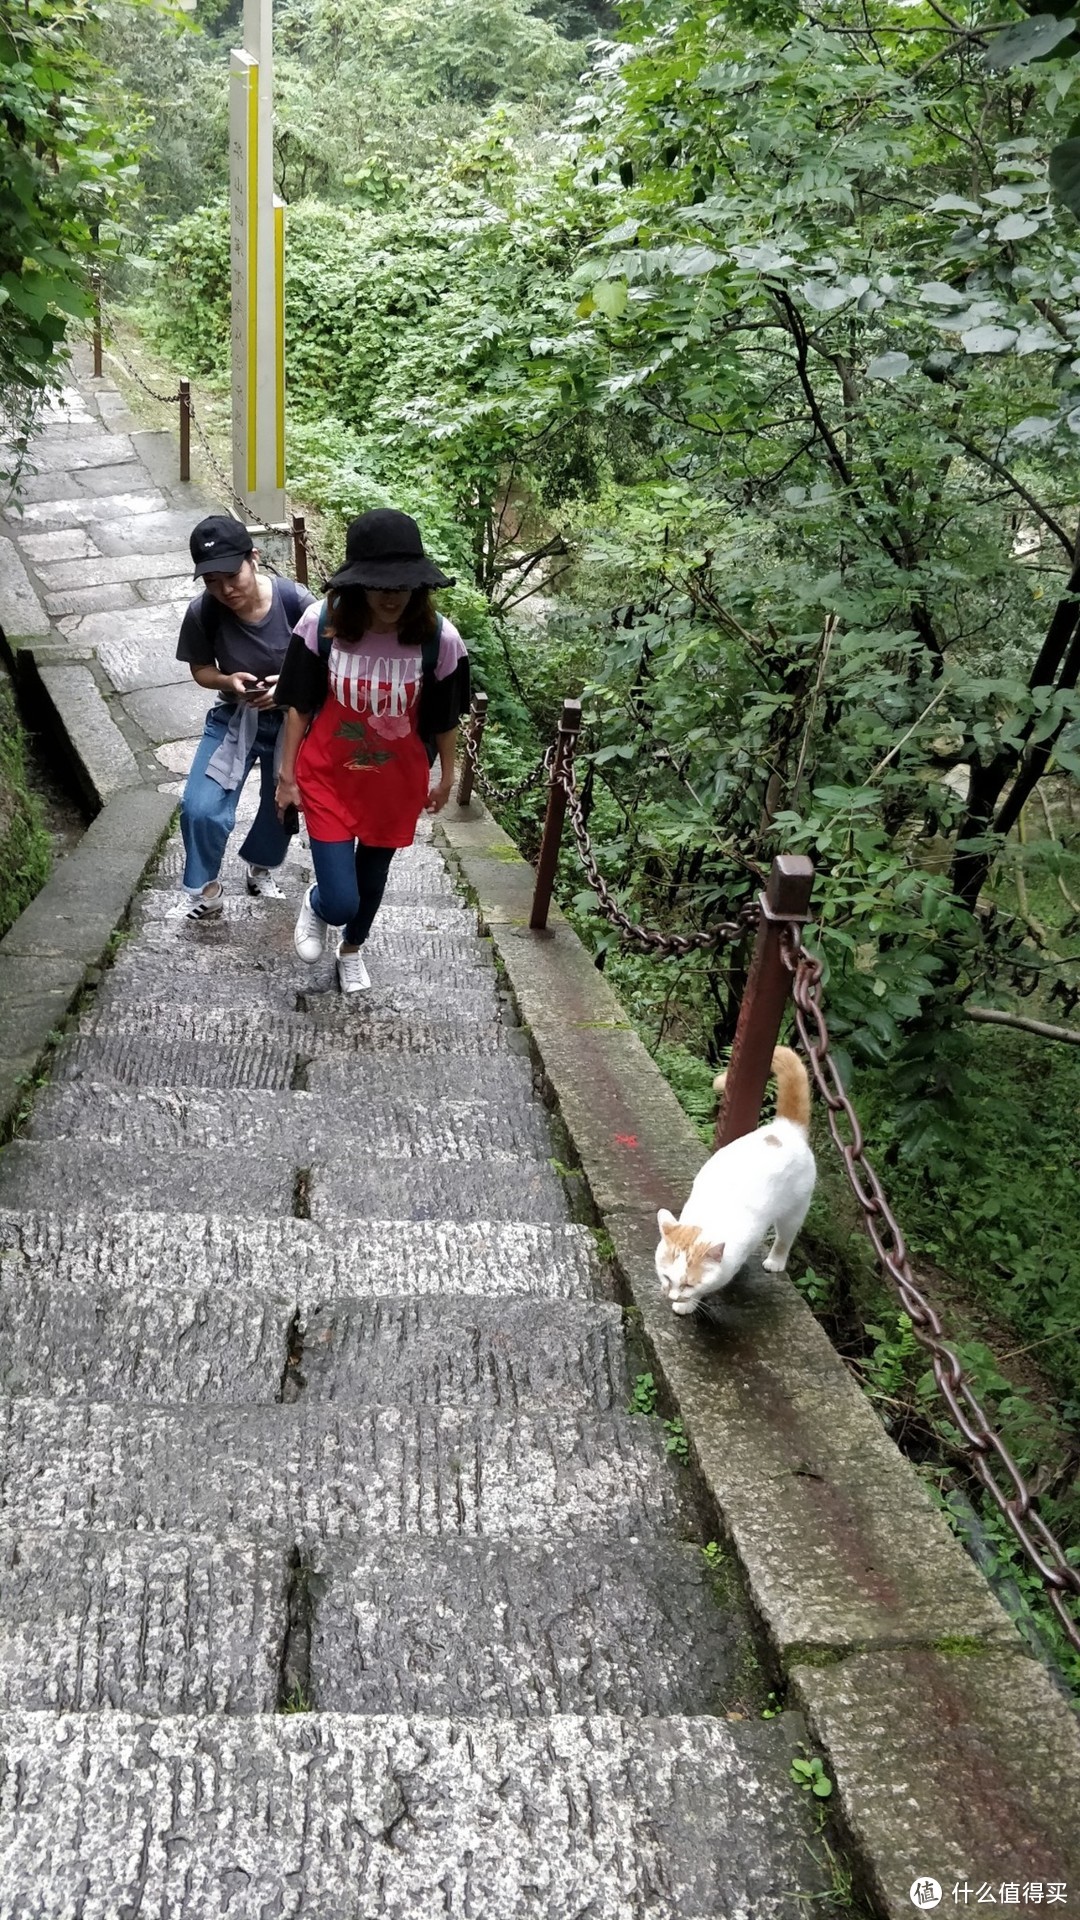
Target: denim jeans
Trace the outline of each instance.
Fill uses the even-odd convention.
[[[315,913],[329,925],[343,928],[344,943],[361,946],[366,940],[382,899],[395,849],[372,847],[353,841],[321,841],[311,838],[310,846],[316,877],[310,903]]]
[[[276,815],[274,755],[283,716],[278,709],[260,713],[255,740],[247,758],[243,779],[229,792],[206,774],[207,765],[224,738],[234,710],[221,704],[208,712],[202,738],[194,758],[181,803],[181,828],[186,857],[183,884],[189,891],[198,891],[218,877],[228,838],[234,827],[240,794],[257,761],[260,769],[261,791],[259,809],[240,850],[240,857],[250,865],[273,868],[285,860],[289,839]]]

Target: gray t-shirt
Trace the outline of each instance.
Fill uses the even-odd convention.
[[[191,601],[183,619],[175,657],[193,666],[217,666],[223,673],[250,672],[262,677],[279,674],[293,629],[303,610],[313,603],[313,595],[304,587],[275,575],[270,577],[273,599],[269,610],[261,621],[247,622],[214,600],[208,592],[201,592]]]

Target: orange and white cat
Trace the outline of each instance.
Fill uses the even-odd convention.
[[[718,1150],[700,1169],[678,1221],[664,1208],[657,1215],[660,1237],[655,1257],[657,1275],[675,1314],[692,1314],[700,1300],[726,1287],[772,1229],[774,1238],[763,1266],[770,1272],[783,1272],[794,1241],[805,1220],[814,1189],[817,1168],[808,1141],[810,1094],[808,1075],[800,1057],[790,1047],[775,1048],[771,1067],[777,1081],[776,1119]],[[723,1087],[722,1074],[715,1085]]]

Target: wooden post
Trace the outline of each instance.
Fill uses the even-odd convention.
[[[488,695],[479,691],[473,698],[469,727],[469,736],[471,755],[464,756],[458,785],[457,802],[459,806],[467,806],[471,802],[474,780],[474,764],[478,763],[488,706]]]
[[[537,875],[529,929],[540,931],[545,929],[555,877],[566,805],[566,795],[560,779],[562,771],[571,764],[581,723],[581,703],[567,698],[564,702],[555,747],[555,759],[550,782],[543,834],[537,865]]]
[[[95,269],[92,275],[93,303],[93,377],[102,378],[103,369],[101,275],[99,270]]]
[[[717,1118],[714,1148],[719,1148],[757,1128],[775,1046],[791,986],[791,977],[781,957],[781,937],[784,927],[807,919],[814,872],[810,859],[800,855],[781,855],[774,859],[766,888],[759,898],[761,915],[746,986],[741,1005],[721,1107]]]
[[[189,482],[191,477],[190,462],[190,423],[191,415],[190,382],[182,377],[179,381],[179,460],[180,466],[179,477],[181,482]]]
[[[306,525],[305,516],[294,512],[291,519],[294,561],[294,577],[297,583],[306,587],[309,583],[308,562],[308,553],[306,541]]]

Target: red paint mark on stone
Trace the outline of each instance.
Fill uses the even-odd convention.
[[[615,1144],[635,1149],[638,1145],[637,1137],[632,1134],[627,1134],[615,1133],[614,1138]]]

